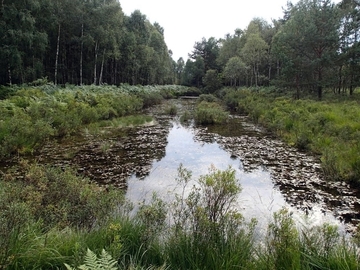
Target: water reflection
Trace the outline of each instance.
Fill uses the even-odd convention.
[[[332,215],[324,215],[320,207],[313,206],[312,211],[306,213],[295,209],[288,204],[284,196],[274,184],[272,179],[271,172],[264,167],[260,166],[253,170],[245,171],[242,161],[238,158],[235,158],[216,141],[208,142],[203,140],[199,140],[199,129],[192,127],[185,127],[178,123],[174,122],[170,128],[167,139],[168,143],[165,150],[165,155],[162,159],[153,161],[150,174],[142,179],[138,179],[134,174],[128,181],[127,198],[134,203],[148,201],[155,191],[163,200],[170,202],[175,199],[174,192],[180,192],[180,187],[175,180],[177,176],[177,169],[180,163],[193,172],[193,179],[197,179],[199,176],[207,173],[210,165],[214,165],[218,169],[224,170],[230,166],[236,171],[236,176],[241,185],[242,189],[238,202],[238,206],[246,219],[256,218],[263,225],[268,223],[272,216],[273,212],[277,211],[284,207],[289,208],[293,213],[294,217],[299,219],[303,223],[307,222],[313,224],[326,221],[327,222],[338,223]],[[307,221],[302,218],[307,214]]]

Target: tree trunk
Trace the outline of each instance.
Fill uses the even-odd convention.
[[[106,49],[104,49],[102,61],[101,65],[101,69],[99,79],[99,84],[101,85],[103,82],[103,72],[104,62]]]
[[[81,47],[80,64],[80,85],[84,84],[83,83],[83,43],[84,29],[84,25],[82,22],[81,37]]]
[[[353,71],[350,77],[350,80],[349,93],[352,97],[354,90],[353,84],[354,76]]]
[[[320,69],[318,72],[318,84],[317,88],[318,98],[320,101],[322,98],[322,72]]]
[[[339,95],[341,91],[342,77],[342,68],[343,68],[342,64],[339,68],[339,73],[338,77],[339,75],[338,88],[338,93]]]
[[[272,70],[271,65],[269,65],[268,76],[269,83],[271,79],[271,68]]]
[[[94,66],[94,85],[98,84],[97,83],[97,65],[98,49],[98,44],[96,41],[95,46],[95,59],[94,63],[95,61]]]
[[[256,63],[254,66],[254,75],[255,83],[255,87],[258,87],[257,72]]]
[[[12,85],[12,81],[11,68],[9,63],[8,67],[8,71],[9,85],[11,86]]]
[[[299,76],[297,73],[296,78],[296,99],[300,99],[300,83]]]
[[[57,85],[57,81],[58,65],[59,49],[60,44],[60,40],[61,26],[59,22],[58,29],[57,46],[56,52],[55,69],[54,80],[54,84]]]

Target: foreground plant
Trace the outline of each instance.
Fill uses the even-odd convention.
[[[181,195],[178,195],[174,205],[174,230],[172,235],[169,240],[167,251],[171,265],[177,265],[182,269],[228,269],[229,266],[238,267],[247,265],[252,252],[252,239],[254,224],[245,225],[242,215],[240,213],[236,204],[241,188],[239,183],[235,176],[235,170],[231,168],[221,171],[212,166],[208,174],[201,176],[188,193],[187,185],[191,182],[191,172],[180,166],[178,170],[178,181],[183,187]]]
[[[82,265],[77,268],[83,270],[115,270],[119,268],[117,266],[116,268],[117,262],[103,249],[99,258],[98,256],[88,248],[85,258],[84,257],[85,264]],[[65,265],[68,270],[73,270],[77,269],[72,267],[67,264],[65,264]]]

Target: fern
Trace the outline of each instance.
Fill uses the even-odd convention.
[[[101,254],[99,259],[96,254],[89,249],[87,250],[84,262],[86,263],[78,267],[78,269],[83,270],[114,270],[118,269],[116,266],[117,262],[112,258],[110,254],[109,254],[103,249],[101,253]],[[66,264],[65,265],[67,269],[68,270],[76,270],[76,268],[72,268],[72,267]]]

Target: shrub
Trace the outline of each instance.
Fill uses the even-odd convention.
[[[182,123],[189,121],[192,117],[192,114],[187,110],[181,115],[180,120]]]
[[[176,105],[172,105],[166,108],[165,109],[165,114],[172,115],[170,116],[175,116],[177,113],[177,109]]]
[[[199,102],[203,101],[210,102],[216,102],[219,100],[212,94],[202,94],[199,96],[199,100],[198,100]]]
[[[204,101],[201,101],[197,106],[195,110],[195,121],[199,124],[220,124],[224,123],[227,119],[228,117],[228,113],[217,103],[212,103]]]
[[[229,269],[239,267],[245,267],[249,264],[252,251],[252,224],[248,227],[243,224],[243,220],[241,215],[236,209],[236,201],[241,189],[240,185],[235,177],[235,171],[230,168],[224,171],[217,170],[213,166],[206,175],[200,177],[196,185],[194,185],[190,192],[186,192],[186,188],[191,179],[191,172],[180,166],[178,170],[178,181],[183,187],[181,195],[178,195],[174,205],[174,232],[171,236],[166,251],[169,257],[170,264],[181,269]]]
[[[14,201],[18,200],[27,204],[31,210],[30,212],[35,219],[41,219],[46,227],[56,226],[60,228],[71,226],[86,228],[90,228],[111,213],[114,206],[122,200],[122,196],[119,196],[119,192],[113,191],[106,191],[96,185],[91,183],[86,179],[76,176],[74,171],[66,168],[64,172],[58,168],[54,168],[37,165],[30,165],[23,161],[23,170],[25,170],[25,176],[24,181],[13,183],[21,188],[13,190]],[[106,196],[102,196],[106,192]]]

